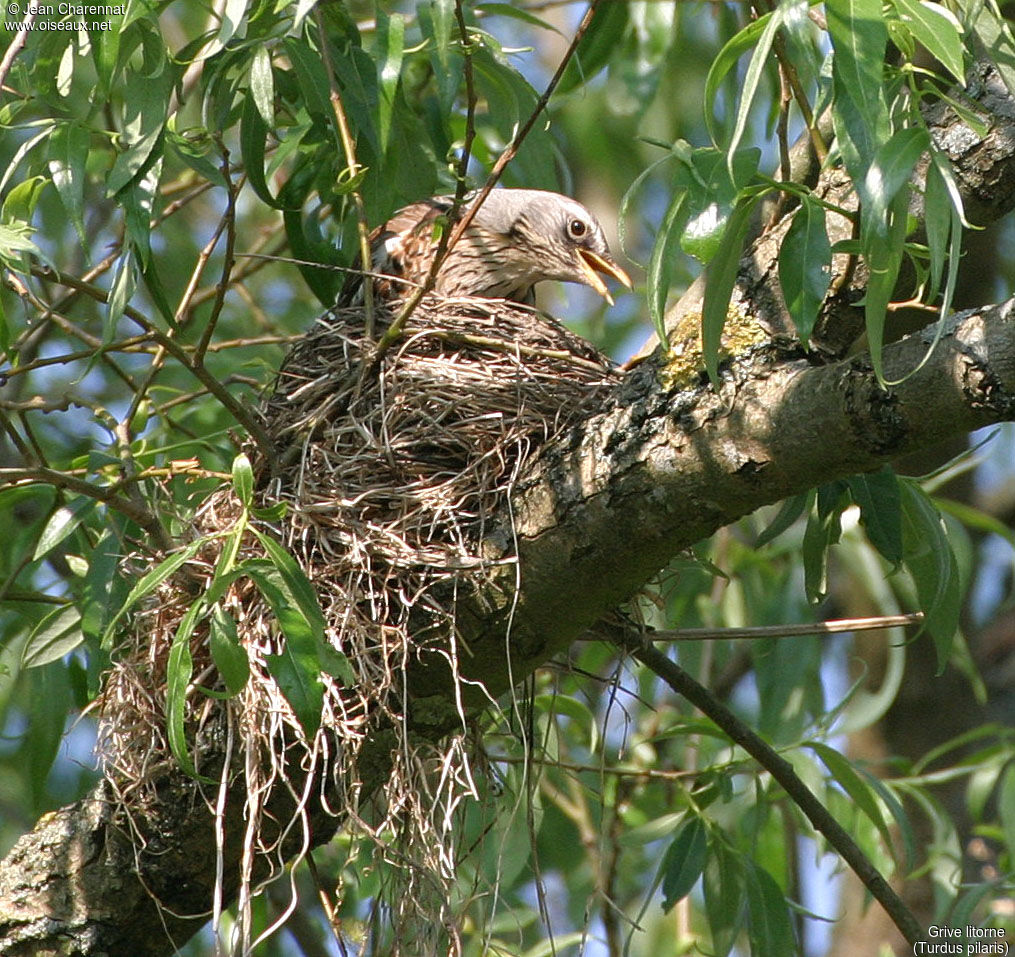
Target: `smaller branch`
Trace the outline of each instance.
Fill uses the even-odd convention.
[[[590,24],[596,9],[601,0],[591,0],[570,44],[555,72],[533,110],[495,162],[485,183],[460,219],[454,225],[443,251],[438,248],[440,255],[436,255],[426,281],[406,302],[399,314],[380,339],[371,366],[375,366],[395,340],[425,294],[431,290],[436,274],[444,260],[460,239],[487,197],[499,180],[508,163],[516,156],[524,140],[545,108]]]
[[[828,147],[818,126],[815,122],[813,112],[793,61],[786,48],[785,40],[781,31],[777,31],[773,41],[772,49],[779,64],[781,81],[787,85],[800,110],[814,151],[820,164],[824,165],[828,155]],[[763,0],[764,8],[773,13],[777,6],[773,0]],[[751,3],[755,13],[760,12],[757,3]]]
[[[355,179],[361,169],[356,156],[354,142],[342,101],[338,84],[327,43],[327,37],[319,7],[314,7],[314,15],[319,34],[321,54],[328,79],[330,91],[330,100],[335,115],[340,141],[351,177]],[[370,229],[361,192],[356,187],[351,193],[356,212],[360,261],[366,270],[372,262],[370,246]],[[363,282],[366,339],[372,339],[374,330],[374,308],[373,287],[369,276],[364,273]]]
[[[734,639],[756,639],[835,634],[856,631],[879,630],[922,623],[924,616],[922,612],[915,613],[861,618],[831,620],[823,622],[735,628],[695,628],[647,631],[645,637],[651,642],[680,641],[700,641]]]
[[[20,486],[38,484],[51,485],[96,500],[122,513],[154,537],[162,548],[170,547],[165,531],[155,515],[145,508],[139,506],[133,501],[120,495],[116,487],[104,488],[57,470],[45,467],[31,468],[0,468],[0,485]]]
[[[272,440],[253,414],[244,408],[203,365],[192,363],[187,349],[160,330],[136,309],[128,305],[124,310],[124,314],[143,329],[154,341],[174,358],[207,388],[209,392],[218,400],[254,440],[268,461],[272,461]],[[32,274],[42,279],[55,282],[83,292],[97,301],[105,303],[108,299],[108,292],[99,287],[47,267],[32,265]]]
[[[212,309],[193,357],[195,363],[202,363],[208,348],[224,304],[226,294],[232,282],[231,275],[235,260],[235,218],[237,186],[232,180],[231,175],[228,149],[222,144],[222,159],[221,170],[227,189],[227,205],[223,217],[226,238],[221,277],[215,288],[215,293]]]
[[[913,944],[924,938],[922,928],[900,898],[847,832],[826,809],[794,771],[793,766],[707,690],[664,654],[638,636],[628,633],[622,640],[623,646],[660,678],[675,692],[683,696],[715,723],[733,742],[741,747],[768,771],[821,834],[854,871],[909,943]]]
[[[31,25],[36,17],[36,5],[28,4],[22,23],[22,29],[16,33],[13,41],[0,62],[0,88],[7,89],[4,84],[15,59],[25,45]],[[17,10],[16,6],[12,8],[16,15]]]

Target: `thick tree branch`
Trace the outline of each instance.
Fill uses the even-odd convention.
[[[469,699],[477,709],[563,649],[601,616],[634,593],[678,552],[762,505],[844,475],[862,471],[986,424],[1015,419],[1015,304],[1010,302],[957,316],[931,358],[918,373],[890,391],[881,390],[865,355],[821,367],[770,346],[733,360],[718,390],[677,391],[662,384],[656,362],[645,362],[625,379],[607,408],[549,447],[521,480],[498,530],[486,543],[491,561],[517,554],[517,564],[499,568],[479,600],[459,615],[467,647],[460,665],[466,677],[487,686]],[[216,863],[211,817],[192,780],[169,770],[143,831],[151,843],[136,853],[101,786],[91,798],[50,815],[16,845],[0,870],[0,952],[7,954],[167,954],[206,918]],[[999,215],[1015,203],[1010,184],[1015,145],[1006,98],[985,138],[952,126],[967,208]],[[412,733],[435,739],[459,723],[444,660],[435,656],[409,677],[419,705]],[[780,315],[773,263],[780,232],[772,230],[745,261],[738,296],[761,318]],[[896,380],[916,367],[931,338],[927,330],[885,347],[885,376]],[[376,735],[361,758],[365,797],[385,781],[393,739],[390,732]],[[226,869],[239,858],[240,811],[226,821]],[[314,845],[325,842],[340,823],[310,811]],[[973,93],[983,108],[999,96],[992,78],[985,74]]]
[[[519,549],[522,584],[515,592],[513,567],[486,589],[486,606],[463,618],[470,642],[461,670],[496,696],[564,648],[607,611],[632,594],[677,552],[756,508],[831,479],[865,469],[986,424],[1015,418],[1015,302],[960,316],[923,370],[889,393],[879,388],[865,356],[822,368],[764,351],[734,362],[720,391],[672,392],[661,386],[650,362],[638,368],[619,389],[612,406],[548,449],[517,488],[511,515],[489,543],[491,558]],[[215,854],[211,817],[190,780],[178,772],[166,775],[166,806],[151,809],[147,833],[161,837],[136,857],[120,822],[115,822],[102,787],[92,798],[47,817],[17,844],[0,871],[0,952],[7,954],[164,954],[205,919],[192,917],[208,906]],[[441,661],[434,660],[409,677],[420,707],[413,732],[421,737],[438,737],[459,721]],[[382,733],[364,753],[365,795],[383,782],[393,740]],[[928,332],[889,346],[884,353],[890,376],[912,368],[925,348]],[[311,820],[315,845],[328,840],[339,823],[320,815]],[[238,842],[242,822],[229,820],[226,835]],[[481,707],[487,696],[476,692],[472,703]]]
[[[670,686],[672,690],[685,697],[716,723],[730,739],[741,747],[775,778],[794,802],[857,874],[873,897],[881,904],[909,943],[914,945],[922,938],[922,930],[910,911],[849,834],[826,809],[797,774],[792,765],[685,671],[648,643],[631,637],[624,643],[631,653]]]

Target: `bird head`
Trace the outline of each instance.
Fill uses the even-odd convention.
[[[612,305],[613,299],[602,276],[612,277],[630,289],[632,285],[630,277],[612,258],[602,227],[594,216],[581,204],[570,198],[548,191],[524,189],[499,189],[491,192],[475,216],[474,223],[483,231],[496,239],[505,270],[516,274],[520,283],[527,283],[529,288],[538,281],[553,280],[580,283],[591,287]]]

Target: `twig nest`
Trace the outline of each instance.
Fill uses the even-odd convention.
[[[365,338],[363,307],[334,308],[291,350],[259,412],[275,447],[271,462],[253,452],[257,507],[286,503],[281,519],[247,517],[251,527],[240,532],[236,568],[266,564],[265,534],[286,546],[312,584],[323,613],[323,641],[347,663],[344,673],[321,673],[320,721],[307,722],[272,668],[288,640],[256,577],[237,575],[215,604],[230,618],[249,665],[249,678],[227,698],[213,696],[228,686],[209,643],[216,625],[209,607],[188,638],[194,678],[187,690],[184,730],[198,769],[221,765],[224,726],[237,733],[232,766],[247,776],[246,789],[262,806],[278,783],[292,788],[291,768],[310,776],[326,765],[343,795],[332,806],[337,816],[359,810],[356,759],[360,741],[378,724],[398,730],[406,710],[404,669],[424,644],[441,646],[455,662],[454,598],[484,574],[480,545],[486,524],[504,502],[520,472],[540,446],[599,406],[619,377],[612,362],[542,312],[500,300],[424,298],[390,349],[378,356],[375,342],[393,320],[397,307],[378,306],[373,339]],[[202,546],[137,609],[117,654],[105,694],[104,735],[108,772],[125,794],[149,781],[154,767],[173,760],[166,746],[165,674],[179,623],[198,595],[213,583],[223,550],[244,513],[231,486],[210,495],[193,520],[193,536]],[[450,835],[436,830],[418,775],[427,761],[397,761],[371,831],[376,835],[393,822],[420,837],[421,865],[432,875],[451,859],[439,847]],[[467,750],[458,741],[435,758],[445,764],[444,782],[471,781]],[[248,826],[259,841],[257,807],[250,805]],[[146,572],[145,561],[137,555],[129,561],[133,575]],[[460,766],[463,774],[446,774],[449,763]],[[404,739],[398,753],[411,751]]]

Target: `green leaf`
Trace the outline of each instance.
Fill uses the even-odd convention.
[[[932,302],[936,299],[943,274],[949,246],[949,241],[952,225],[952,207],[942,175],[935,164],[931,163],[928,167],[924,187],[924,221],[929,257],[928,283],[926,297],[928,302]]]
[[[308,738],[313,738],[320,725],[324,689],[319,674],[321,666],[320,648],[323,642],[323,633],[318,634],[316,623],[299,609],[299,601],[293,593],[290,580],[271,562],[247,561],[236,569],[248,575],[272,608],[284,636],[283,648],[281,654],[265,656],[267,666]],[[267,539],[255,531],[262,542]]]
[[[540,18],[526,10],[515,7],[508,3],[502,2],[482,2],[474,4],[474,8],[477,12],[481,12],[488,16],[498,15],[518,20],[540,28],[553,31],[559,35],[564,36],[559,29],[549,22]]]
[[[897,566],[903,558],[901,495],[897,478],[890,466],[885,466],[880,471],[852,476],[847,481],[854,501],[860,509],[862,523],[871,543],[885,559]]]
[[[748,858],[745,862],[744,877],[748,908],[748,937],[751,949],[751,957],[782,957],[799,952],[787,903],[783,893],[770,873]]]
[[[166,143],[175,155],[204,179],[218,186],[226,187],[226,183],[220,168],[210,161],[207,156],[213,145],[212,141],[205,131],[199,128],[185,130],[181,133],[170,129],[166,130]],[[263,180],[263,139],[261,158],[262,159],[261,174]],[[242,141],[243,129],[241,124],[241,152],[244,145]],[[246,157],[243,158],[246,166]],[[249,177],[249,165],[247,171]]]
[[[109,619],[127,589],[127,580],[117,571],[121,556],[120,541],[114,527],[107,525],[89,556],[89,566],[85,576],[80,604],[81,612],[81,628],[85,637],[96,642],[100,642]]]
[[[108,299],[106,314],[103,326],[104,336],[104,343],[108,344],[115,339],[117,332],[117,326],[136,287],[136,280],[134,270],[134,257],[133,250],[128,248],[119,259],[117,267],[113,277]]]
[[[88,248],[84,225],[84,191],[90,134],[82,125],[71,122],[58,125],[49,140],[49,171],[61,202],[70,222],[77,234],[83,250],[87,256]]]
[[[960,25],[951,12],[941,5],[927,0],[891,0],[897,12],[916,40],[938,61],[949,71],[954,79],[960,83],[964,82],[964,59]]]
[[[266,46],[258,46],[251,61],[250,76],[250,94],[259,113],[266,127],[271,127],[274,122],[274,79],[270,54]]]
[[[330,90],[326,73],[320,55],[310,49],[305,40],[294,37],[287,37],[284,41],[284,47],[292,65],[302,95],[303,103],[309,112],[322,118],[331,125],[334,121],[334,116],[330,106]]]
[[[799,493],[798,495],[785,499],[781,504],[778,512],[769,524],[761,533],[755,543],[755,548],[759,549],[773,540],[794,524],[809,506],[811,495],[807,493]]]
[[[0,220],[5,224],[28,223],[31,219],[43,189],[51,181],[47,178],[40,175],[30,177],[13,187],[4,199],[0,212]]]
[[[805,196],[794,216],[781,248],[779,256],[779,277],[787,307],[802,342],[806,346],[827,293],[830,280],[831,248],[827,233],[824,207]]]
[[[619,47],[628,25],[629,13],[627,3],[603,2],[597,6],[587,30],[578,45],[574,56],[565,69],[557,88],[557,94],[566,93],[589,81],[605,67],[613,54]]]
[[[207,544],[207,538],[201,538],[169,556],[144,575],[132,588],[123,604],[107,625],[101,642],[105,648],[111,647],[114,628],[119,621],[135,604],[155,590]]]
[[[727,154],[731,172],[734,155],[753,112],[754,100],[768,62],[774,40],[783,23],[783,8],[780,4],[767,17],[767,22],[759,37],[745,74],[733,132]]]
[[[712,938],[712,946],[708,952],[717,957],[728,957],[744,920],[746,899],[744,884],[743,858],[726,847],[720,839],[712,843],[712,854],[704,873],[703,885],[705,909]]]
[[[317,657],[304,654],[287,636],[282,652],[264,656],[267,668],[295,715],[308,739],[312,739],[320,727],[323,698],[323,687],[317,672]]]
[[[209,644],[212,657],[231,697],[238,694],[246,684],[249,677],[249,661],[246,649],[240,644],[235,620],[219,603],[213,607],[210,621]]]
[[[378,125],[381,154],[387,151],[390,129],[403,58],[404,44],[405,20],[403,16],[396,13],[387,18],[378,7],[377,18],[377,42],[380,55],[377,59],[379,69],[378,82],[380,91]]]
[[[81,628],[80,614],[74,605],[62,605],[45,615],[33,629],[22,650],[22,667],[27,668],[36,668],[60,659],[82,644],[84,637]]]
[[[326,628],[326,622],[312,584],[291,554],[273,538],[255,529],[251,529],[265,550],[269,559],[281,576],[285,586],[296,603],[300,612],[310,627],[314,640],[323,640]]]
[[[758,196],[749,196],[739,201],[730,217],[718,250],[707,267],[702,313],[702,344],[705,364],[710,380],[714,383],[718,383],[718,366],[722,332],[725,322],[751,214],[758,200]]]
[[[172,89],[172,73],[167,65],[157,76],[151,76],[133,72],[128,75],[124,97],[123,131],[121,135],[123,150],[118,155],[106,179],[107,195],[113,196],[137,175],[149,161],[162,135],[168,113],[169,99]]]
[[[805,581],[805,593],[809,602],[816,603],[824,598],[828,592],[827,573],[827,558],[829,548],[838,541],[841,534],[840,513],[837,509],[823,514],[819,507],[808,516],[802,543],[802,553]]]
[[[649,310],[657,334],[664,349],[668,349],[668,337],[665,325],[665,307],[670,285],[674,258],[679,249],[679,239],[686,219],[685,202],[688,193],[681,191],[672,198],[662,222],[654,244],[647,272],[646,281]]]
[[[907,187],[916,164],[930,145],[930,135],[924,127],[909,127],[898,131],[878,149],[869,165],[865,178],[858,188],[863,204],[864,227],[884,236],[888,235],[890,228],[890,213],[893,203],[901,190]]]
[[[994,0],[986,0],[974,5],[973,29],[986,55],[996,67],[1010,95],[1015,96],[1015,37],[1005,17]]]
[[[706,78],[704,97],[706,123],[713,142],[718,143],[720,136],[716,125],[715,110],[718,92],[726,76],[735,66],[739,58],[748,50],[755,48],[761,35],[766,29],[773,16],[769,11],[751,22],[726,42],[713,61]]]
[[[937,656],[939,675],[944,669],[950,656],[953,641],[958,628],[961,594],[958,567],[945,525],[933,503],[915,481],[900,478],[903,524],[904,564],[914,581],[920,606],[925,616],[924,624],[934,640]]]
[[[57,508],[46,523],[39,537],[32,557],[33,561],[38,560],[67,538],[93,510],[98,502],[90,496],[78,496],[71,501],[69,505]]]
[[[888,234],[884,235],[877,230],[864,230],[863,249],[869,272],[868,284],[865,299],[865,320],[869,351],[873,368],[879,382],[885,383],[882,358],[886,315],[896,286],[904,252],[904,242],[907,225],[908,199],[906,191],[900,190],[895,196],[890,209]]]
[[[251,94],[244,101],[240,125],[240,140],[241,154],[250,184],[257,196],[272,208],[284,210],[284,206],[272,195],[265,176],[265,146],[268,130],[255,101]]]
[[[247,0],[226,0],[221,7],[221,14],[219,18],[219,28],[214,38],[202,46],[197,59],[201,60],[210,58],[223,49],[238,34],[243,35],[242,28],[246,25]]]
[[[189,644],[196,624],[204,609],[204,600],[197,600],[190,608],[181,620],[173,639],[167,663],[166,674],[167,689],[166,702],[167,737],[170,748],[184,772],[193,778],[208,781],[208,779],[198,775],[189,751],[186,735],[186,714],[187,690],[193,673],[193,659]]]
[[[869,160],[888,137],[889,131],[888,111],[883,88],[885,57],[888,35],[880,0],[827,0],[825,7],[828,29],[834,52],[832,67],[834,96],[833,121],[844,162],[854,182],[859,184],[863,181]]]
[[[144,171],[121,190],[119,197],[123,208],[128,241],[140,264],[141,271],[147,269],[150,264],[150,248],[154,207],[157,200],[164,158],[160,157],[148,165]]]
[[[707,834],[705,825],[701,818],[696,815],[684,819],[660,862],[663,897],[662,905],[664,913],[668,911],[690,892],[704,871],[707,858]]]
[[[681,148],[685,144],[674,144],[673,150],[683,162],[674,179],[677,186],[683,186],[688,192],[688,211],[685,217],[686,225],[681,238],[682,248],[705,264],[710,262],[722,244],[723,235],[737,203],[742,197],[743,191],[754,179],[760,159],[760,151],[755,148],[739,150],[727,156],[711,148],[688,150]]]
[[[884,840],[886,848],[892,848],[892,836],[882,813],[881,808],[873,792],[848,761],[837,750],[819,742],[808,742],[807,746],[814,751],[832,775],[834,779],[843,789],[855,804],[876,827]]]
[[[47,781],[66,729],[71,705],[70,687],[67,670],[60,665],[47,668],[35,669],[27,676],[27,709],[28,727],[24,735],[21,755],[31,786],[33,797],[38,805],[43,805],[47,799]]]
[[[249,459],[245,453],[241,453],[234,458],[232,466],[232,481],[235,492],[245,508],[249,508],[253,500],[253,493],[254,479],[252,467]]]

